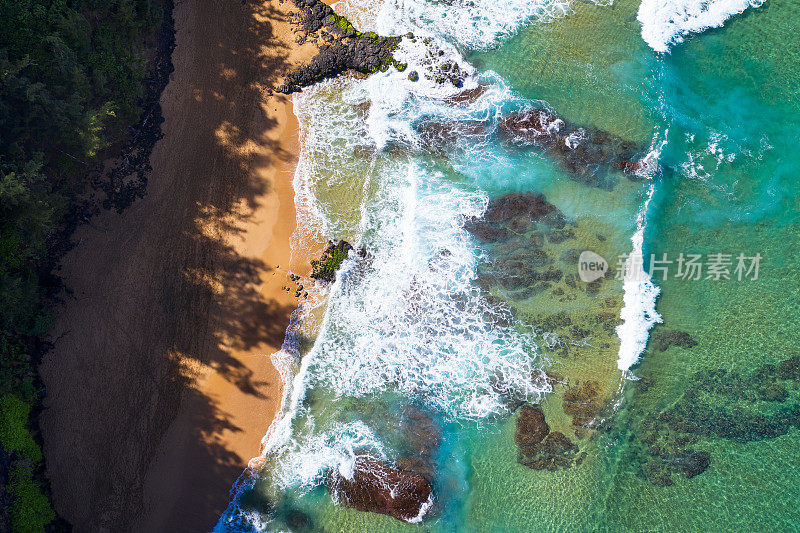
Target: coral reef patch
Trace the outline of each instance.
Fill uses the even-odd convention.
[[[672,475],[678,473],[690,478],[702,473],[711,465],[712,457],[710,452],[694,448],[711,439],[729,439],[740,443],[775,438],[786,434],[793,428],[800,428],[800,358],[793,356],[776,365],[770,364],[763,365],[748,375],[725,369],[713,369],[697,372],[689,385],[675,403],[662,411],[645,417],[636,430],[640,445],[638,456],[642,474],[655,485],[664,486],[673,484]]]
[[[608,170],[612,168],[621,169],[632,174],[640,163],[631,163],[639,149],[635,143],[591,126],[578,126],[568,122],[547,108],[539,107],[512,112],[501,118],[499,126],[499,134],[503,140],[514,146],[525,147],[533,145],[541,147],[567,170],[572,178],[585,184],[609,190],[613,188],[614,182],[608,175]]]
[[[423,517],[432,502],[432,487],[422,476],[392,467],[384,462],[369,456],[361,456],[355,459],[352,475],[346,476],[334,469],[329,475],[327,483],[328,490],[336,500],[343,504],[361,511],[386,514],[401,520],[408,521]]]
[[[535,470],[544,470],[553,471],[570,467],[581,463],[585,454],[579,454],[578,447],[563,433],[556,431],[551,432],[540,406],[526,404],[521,407],[517,421],[514,439],[518,447],[518,462],[523,465]]]

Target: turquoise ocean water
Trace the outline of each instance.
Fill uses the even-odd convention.
[[[800,4],[784,0],[755,4],[718,0],[692,16],[692,1],[538,2],[410,2],[342,3],[335,7],[365,28],[397,35],[415,32],[397,51],[409,69],[327,81],[295,97],[303,151],[294,182],[301,219],[294,246],[303,246],[316,235],[346,240],[365,253],[351,255],[333,285],[314,287],[311,301],[296,315],[285,349],[274,357],[288,380],[282,415],[267,432],[264,469],[243,475],[219,531],[798,531],[800,524],[800,373],[792,358],[800,355],[800,184]],[[399,467],[420,456],[435,497],[416,524],[336,504],[324,485],[333,471],[347,476],[362,455]],[[532,468],[514,439],[522,403],[540,404],[548,425],[571,442],[547,468]],[[565,149],[530,142],[509,132],[508,118],[543,108],[575,130]],[[672,260],[666,272],[632,282],[615,277],[626,256]],[[610,264],[606,276],[590,284],[579,279],[578,256],[589,249]],[[679,256],[699,255],[705,269],[697,280],[677,275]],[[547,217],[502,218],[518,202],[548,206]],[[738,255],[760,257],[758,276],[736,274]],[[467,76],[460,84],[434,79],[454,64]],[[708,263],[717,253],[730,279],[710,274]],[[569,155],[580,143],[589,143],[600,159]],[[646,162],[635,175],[621,171],[619,160]],[[410,69],[421,73],[417,83],[407,79]]]

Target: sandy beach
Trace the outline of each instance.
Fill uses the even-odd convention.
[[[203,531],[211,528],[229,501],[229,489],[251,458],[260,454],[260,441],[280,405],[281,381],[268,356],[280,348],[296,299],[280,287],[289,284],[290,240],[296,221],[291,183],[298,150],[298,127],[288,98],[270,92],[286,70],[314,54],[314,45],[297,46],[286,18],[289,3],[263,2],[178,2],[174,11],[177,46],[173,55],[175,70],[161,99],[165,120],[164,137],[153,150],[147,195],[121,214],[105,212],[75,233],[76,246],[62,261],[61,273],[72,294],[65,294],[52,335],[53,349],[44,359],[40,369],[47,392],[41,424],[54,505],[80,531]]]

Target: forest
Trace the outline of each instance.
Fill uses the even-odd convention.
[[[155,60],[162,23],[172,5],[155,0],[0,0],[0,245],[0,521],[9,521],[12,531],[65,530],[69,525],[58,519],[50,502],[36,420],[45,392],[37,378],[36,365],[48,348],[46,340],[58,302],[56,296],[63,291],[55,267],[60,256],[70,247],[70,232],[103,206],[103,183],[97,172],[100,162],[120,154],[147,110],[148,74]]]

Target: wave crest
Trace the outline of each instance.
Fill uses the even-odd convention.
[[[703,32],[708,29],[722,26],[728,18],[742,13],[748,8],[756,8],[762,6],[765,0],[642,0],[639,8],[637,17],[642,26],[641,33],[644,40],[654,51],[664,53],[668,52],[671,45],[681,43],[688,34]]]

